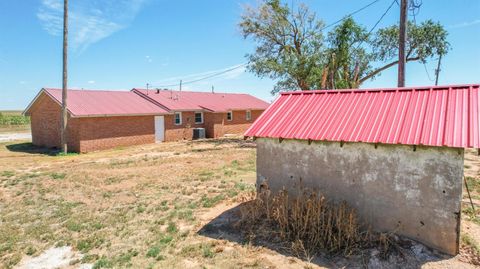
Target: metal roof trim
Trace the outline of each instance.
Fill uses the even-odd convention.
[[[272,138],[329,141],[335,141],[431,146],[462,148],[480,148],[480,85],[476,84],[464,85],[389,89],[364,90],[295,92],[280,95],[243,135],[250,137],[268,137]]]
[[[391,88],[377,88],[355,89],[341,89],[319,90],[297,91],[288,91],[280,92],[280,95],[294,95],[305,94],[326,93],[355,93],[376,92],[399,91],[418,91],[431,90],[454,89],[462,89],[470,87],[480,87],[480,84],[468,84],[462,85],[456,84],[458,85],[424,86],[411,87]]]

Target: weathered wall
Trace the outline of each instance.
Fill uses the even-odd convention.
[[[379,145],[376,149],[373,144],[359,143],[346,143],[341,148],[340,143],[326,142],[312,142],[310,146],[307,141],[285,140],[259,138],[257,149],[257,187],[266,181],[271,191],[279,191],[284,187],[294,193],[300,182],[302,186],[313,189],[335,201],[345,200],[348,204],[356,209],[363,222],[380,231],[394,231],[399,234],[417,240],[448,254],[458,254],[459,229],[461,204],[463,167],[463,149],[419,147],[414,152],[412,146],[390,145]]]

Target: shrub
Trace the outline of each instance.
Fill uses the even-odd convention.
[[[296,197],[289,197],[288,191],[282,191],[274,195],[268,190],[263,190],[255,199],[245,204],[241,209],[241,218],[240,225],[243,227],[250,227],[258,231],[262,228],[253,228],[256,224],[266,221],[271,230],[271,234],[278,234],[282,240],[290,242],[294,253],[305,255],[321,250],[331,253],[342,253],[348,256],[358,247],[362,244],[370,241],[370,233],[361,231],[360,226],[355,210],[351,208],[344,202],[338,204],[328,201],[324,196],[318,195],[312,191],[304,190]]]

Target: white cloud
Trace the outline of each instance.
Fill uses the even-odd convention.
[[[78,51],[83,51],[91,45],[130,25],[148,0],[84,0],[82,1],[70,2],[69,11],[69,41],[73,50]],[[37,13],[37,17],[41,22],[44,29],[51,35],[60,36],[63,30],[63,0],[41,0],[41,4]]]
[[[19,84],[24,85],[28,83],[27,81],[19,81]]]
[[[448,28],[454,29],[455,28],[462,28],[471,26],[475,25],[480,24],[480,19],[477,19],[472,21],[460,23],[458,24],[452,25]]]
[[[146,56],[145,57],[148,63],[149,61],[149,63],[153,62],[153,59],[149,56],[148,55]]]
[[[95,81],[93,80],[91,80],[86,83],[90,84],[95,84]]]

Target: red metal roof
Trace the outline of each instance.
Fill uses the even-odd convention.
[[[140,115],[147,115],[168,114],[169,112],[134,93],[129,91],[115,91],[93,90],[68,90],[67,108],[73,117],[103,116]],[[62,100],[61,89],[43,88],[37,97],[44,93],[51,97],[60,104]],[[31,106],[35,101],[37,99],[34,99],[29,107],[24,111],[27,115]]]
[[[480,142],[480,108],[479,104],[480,94],[479,85],[466,85],[462,86],[444,86],[413,88],[381,89],[365,90],[343,90],[290,92],[282,93],[278,99],[262,114],[246,132],[244,136],[295,139],[396,144],[439,146],[466,148],[479,148]]]
[[[263,110],[267,108],[269,104],[262,100],[248,94],[224,93],[197,92],[187,91],[182,91],[160,90],[157,94],[157,90],[133,89],[133,92],[136,92],[145,97],[152,100],[168,109],[173,111],[190,110],[206,110],[214,112],[225,112],[231,110],[235,110],[258,109]]]

